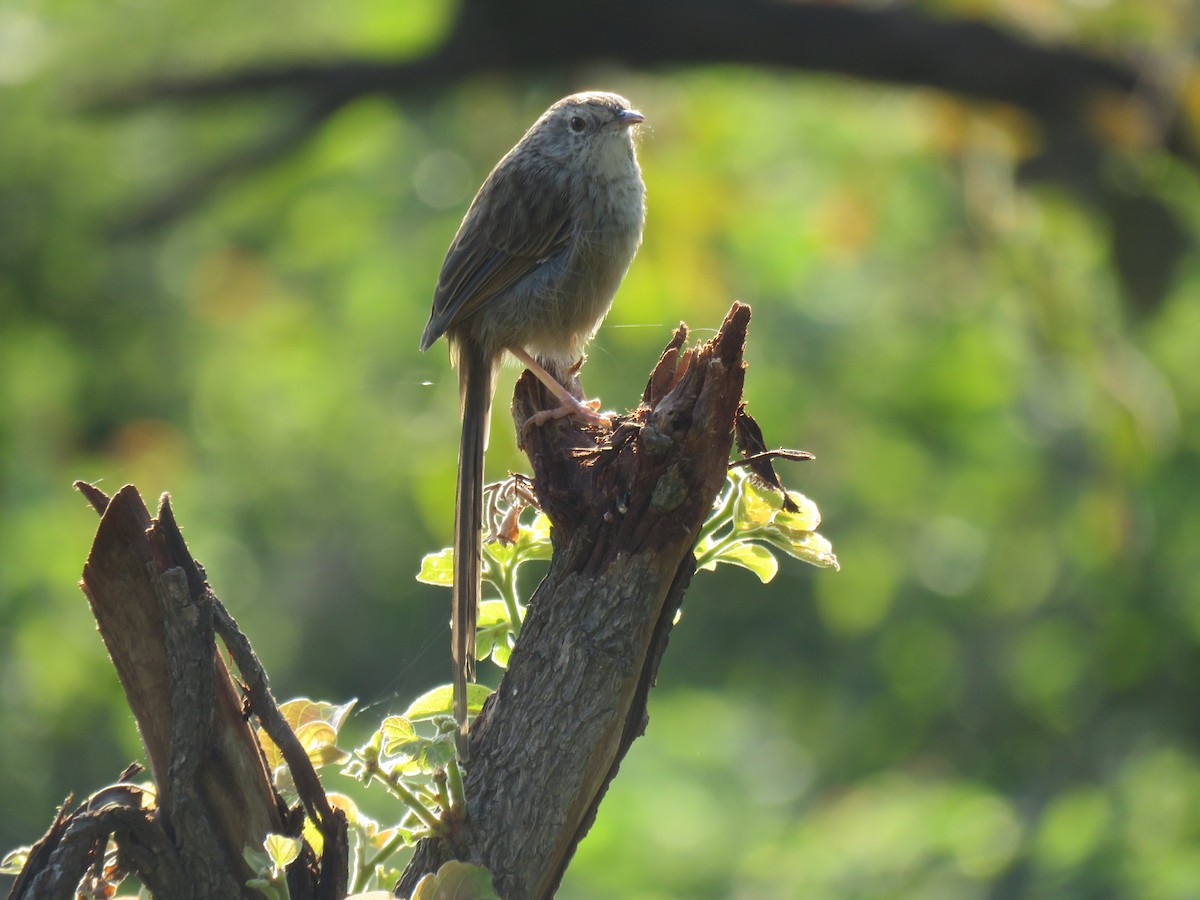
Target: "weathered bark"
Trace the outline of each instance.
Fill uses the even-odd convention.
[[[10,898],[70,898],[87,871],[97,865],[111,836],[116,840],[122,863],[161,898],[254,898],[262,895],[244,885],[253,874],[241,855],[246,847],[259,847],[268,832],[299,834],[300,819],[287,810],[272,784],[259,743],[243,710],[242,698],[215,644],[217,630],[233,654],[247,687],[247,703],[282,750],[311,815],[326,834],[326,855],[318,875],[311,850],[288,871],[293,898],[342,897],[346,886],[345,820],[330,809],[303,749],[280,717],[261,669],[236,625],[206,584],[203,574],[188,552],[165,496],[153,521],[135,488],[126,486],[111,499],[90,485],[77,484],[102,517],[85,569],[82,585],[138,726],[156,788],[153,798],[132,785],[119,784],[99,792],[71,814],[63,808],[32,854]]]
[[[228,670],[215,650],[210,603],[205,594],[203,578],[182,543],[165,499],[159,511],[160,522],[153,522],[135,489],[126,486],[115,495],[105,511],[81,582],[141,733],[151,773],[159,792],[159,804],[180,838],[181,861],[190,878],[200,879],[196,895],[255,897],[256,893],[242,886],[252,874],[240,854],[246,846],[259,846],[267,833],[283,831],[283,820],[256,740],[241,714],[241,701]]]
[[[624,755],[647,724],[646,704],[673,621],[694,568],[693,543],[724,481],[743,382],[743,349],[750,308],[736,303],[716,337],[702,348],[682,350],[687,330],[681,326],[651,376],[641,406],[610,431],[597,432],[567,421],[523,431],[539,501],[553,523],[554,555],[547,575],[535,593],[506,674],[471,730],[470,763],[465,780],[468,812],[447,837],[423,841],[395,893],[406,896],[420,877],[451,857],[481,864],[491,870],[498,892],[508,900],[552,897],[576,846],[591,826],[598,806]],[[553,403],[536,380],[526,375],[518,384],[512,413],[518,423]]]

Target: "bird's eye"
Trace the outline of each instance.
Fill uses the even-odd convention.
[[[581,133],[587,129],[587,122],[582,116],[573,116],[569,122],[570,128],[577,133]]]

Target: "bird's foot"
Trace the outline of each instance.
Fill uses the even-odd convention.
[[[554,408],[537,412],[526,420],[523,427],[527,429],[531,427],[541,426],[550,421],[573,416],[589,424],[607,427],[611,427],[613,420],[613,415],[599,412],[600,408],[600,400],[580,401],[572,397],[564,401]]]

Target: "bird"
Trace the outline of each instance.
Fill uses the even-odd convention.
[[[560,405],[532,416],[527,427],[569,414],[593,423],[608,423],[595,404],[581,401],[562,385],[560,372],[572,372],[612,304],[613,297],[641,243],[645,211],[645,189],[633,138],[645,117],[619,94],[592,90],[564,97],[550,106],[491,170],[471,203],[446,254],[435,288],[430,316],[419,343],[423,352],[445,335],[459,377],[461,432],[455,508],[452,617],[453,699],[458,755],[467,761],[467,683],[475,678],[475,633],[481,587],[484,456],[488,443],[491,406],[500,365],[509,354],[545,384]]]

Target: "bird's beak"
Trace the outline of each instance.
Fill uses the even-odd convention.
[[[630,109],[631,110],[623,110],[618,113],[617,120],[618,124],[624,127],[631,127],[645,121],[644,115],[638,111]]]

